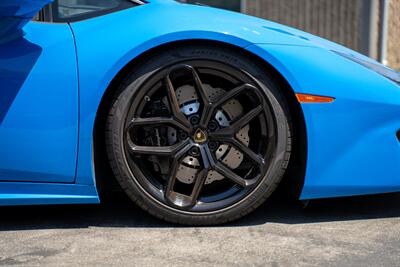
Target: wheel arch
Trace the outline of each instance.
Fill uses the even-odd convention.
[[[280,72],[264,59],[260,56],[241,47],[231,44],[219,41],[197,39],[195,40],[182,40],[166,43],[147,50],[135,57],[118,72],[104,92],[97,110],[93,133],[94,166],[96,175],[96,182],[100,195],[104,196],[104,194],[112,191],[119,190],[119,186],[112,173],[107,156],[105,144],[105,128],[107,115],[111,107],[112,100],[114,96],[119,88],[119,84],[138,66],[148,58],[160,51],[170,48],[192,45],[200,45],[215,46],[237,51],[250,57],[267,71],[273,74],[274,81],[282,91],[289,105],[289,109],[293,127],[292,131],[293,135],[292,154],[288,169],[282,181],[283,186],[289,189],[293,195],[297,198],[299,197],[304,183],[306,169],[307,149],[307,136],[304,116],[301,107],[296,98],[295,92],[289,82]]]

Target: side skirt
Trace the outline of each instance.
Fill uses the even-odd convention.
[[[100,203],[99,197],[97,192],[95,186],[91,185],[65,184],[37,183],[13,182],[0,182],[0,206],[32,205],[41,205],[64,204],[96,204]]]

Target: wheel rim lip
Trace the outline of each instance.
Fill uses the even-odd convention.
[[[129,158],[125,142],[126,138],[123,136],[122,144],[124,144],[124,161],[128,169],[131,179],[140,187],[141,191],[161,205],[171,210],[193,215],[204,214],[211,214],[230,209],[242,203],[252,194],[249,193],[256,191],[264,181],[266,179],[270,176],[270,172],[280,160],[276,160],[275,148],[269,156],[271,161],[261,177],[255,185],[246,187],[239,190],[240,194],[236,194],[225,199],[209,203],[205,203],[200,201],[194,206],[188,209],[181,209],[175,206],[170,206],[168,200],[161,189],[155,187],[148,179],[148,178],[137,163],[130,164],[130,160],[126,160]],[[146,90],[141,90],[143,86],[156,76],[160,74],[175,65],[185,62],[199,61],[202,62],[214,62],[223,66],[227,66],[233,69],[237,72],[246,77],[255,84],[257,84],[263,95],[265,101],[269,102],[269,98],[264,95],[267,91],[265,87],[249,74],[241,71],[235,67],[223,62],[205,59],[191,59],[175,63],[156,70],[144,80],[141,83],[130,95],[130,99],[144,91],[143,95],[150,91],[156,92],[160,88],[156,89],[151,86]],[[272,120],[274,133],[273,135],[275,138],[277,129],[275,119],[276,115],[274,109],[269,108],[269,114]],[[132,106],[127,110],[125,118],[125,123],[130,121],[126,119],[133,108],[137,112],[139,104],[132,108]],[[217,208],[209,209],[212,206],[218,206]],[[264,108],[263,113],[263,117],[266,111]],[[122,129],[126,129],[124,125]],[[205,198],[209,198],[212,196],[208,196]],[[149,188],[148,184],[152,185]],[[141,183],[145,181],[144,185]],[[158,82],[152,82],[155,84]],[[141,178],[139,180],[137,176]],[[123,135],[125,136],[125,131]],[[199,199],[204,199],[204,197]]]

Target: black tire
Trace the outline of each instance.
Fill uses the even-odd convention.
[[[108,155],[111,166],[116,178],[127,195],[139,206],[151,214],[168,222],[191,225],[210,225],[226,223],[242,217],[256,209],[269,197],[279,184],[287,168],[291,152],[291,126],[287,103],[274,80],[263,67],[250,58],[235,50],[213,46],[202,45],[171,48],[152,56],[133,70],[122,84],[116,94],[108,117],[106,131],[106,142]],[[126,130],[128,117],[137,109],[134,104],[144,98],[144,94],[140,95],[149,79],[171,66],[196,61],[205,61],[214,62],[219,66],[224,65],[241,73],[257,90],[254,94],[261,95],[266,104],[262,112],[254,123],[265,123],[261,120],[266,119],[265,124],[273,129],[272,133],[268,132],[269,147],[264,156],[265,164],[258,166],[251,166],[251,171],[259,167],[260,171],[257,182],[248,190],[240,189],[246,192],[235,201],[227,206],[217,206],[222,208],[206,209],[197,211],[188,204],[172,204],[171,198],[165,201],[158,199],[156,195],[143,184],[143,179],[149,179],[141,168],[142,161],[135,159],[135,163],[131,163],[131,157],[127,149],[126,135],[132,134]],[[205,166],[206,159],[201,158],[201,168]],[[256,101],[254,96],[247,96],[252,101]],[[207,176],[198,174],[196,179]],[[199,199],[191,198],[191,202]],[[242,92],[247,95],[247,90]],[[264,134],[259,138],[265,138]],[[137,132],[145,130],[138,129]],[[249,154],[243,154],[244,157]],[[171,190],[175,190],[173,186]]]

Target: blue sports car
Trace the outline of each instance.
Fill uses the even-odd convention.
[[[166,0],[0,0],[0,205],[72,204],[99,203],[99,192],[111,189],[114,180],[136,204],[155,216],[171,222],[195,225],[219,224],[237,219],[251,212],[270,197],[283,179],[303,200],[400,191],[400,77],[399,73],[349,49],[304,32],[268,21],[232,12]]]

